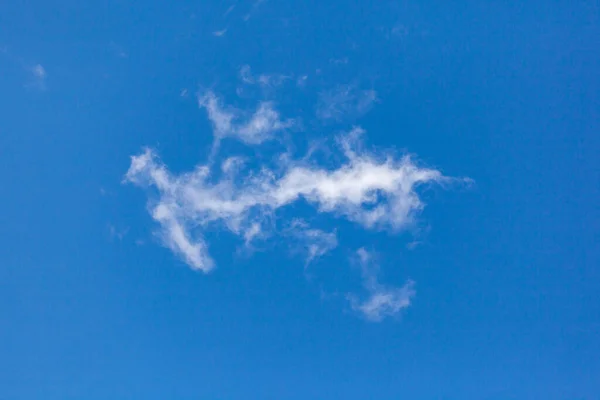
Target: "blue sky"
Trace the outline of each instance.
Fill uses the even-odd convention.
[[[600,52],[600,10],[595,2],[469,2],[459,5],[442,2],[284,2],[275,0],[218,2],[47,2],[32,0],[0,4],[0,179],[3,189],[0,208],[0,397],[8,399],[533,399],[594,399],[600,392],[600,207]]]

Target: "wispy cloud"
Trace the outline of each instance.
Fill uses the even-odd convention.
[[[224,36],[227,33],[228,29],[229,28],[222,28],[224,29],[213,31],[212,34],[213,36],[220,37]]]
[[[323,256],[338,246],[337,236],[336,232],[327,232],[320,229],[311,228],[306,222],[300,219],[294,219],[290,225],[290,230],[291,236],[295,238],[295,243],[304,248],[306,255],[306,265],[307,265]]]
[[[377,93],[373,90],[360,90],[354,85],[339,85],[332,89],[321,93],[320,94],[316,112],[317,117],[323,120],[332,120],[336,121],[351,120],[358,118],[370,110],[377,98]]]
[[[303,76],[299,76],[296,80],[296,84],[298,87],[302,87],[306,86],[306,83],[308,79],[308,75],[301,75]]]
[[[38,64],[33,67],[32,68],[31,70],[34,77],[41,79],[45,79],[46,77],[46,72],[43,66],[39,64]]]
[[[267,1],[265,0],[255,0],[249,12],[243,17],[244,21],[248,21],[251,17],[254,14],[261,4],[262,4]]]
[[[273,138],[273,135],[277,133],[293,127],[296,122],[292,119],[281,119],[279,112],[275,108],[274,102],[268,101],[261,101],[253,114],[249,114],[233,107],[223,105],[220,99],[213,92],[209,91],[199,97],[199,105],[206,110],[209,119],[213,126],[213,131],[216,143],[225,138],[235,138],[249,145],[256,145]]]
[[[206,244],[202,238],[194,238],[191,233],[191,221],[181,217],[181,209],[177,204],[161,202],[152,210],[152,217],[161,224],[162,228],[160,236],[166,246],[176,253],[181,255],[187,264],[193,268],[204,272],[208,272],[214,267],[214,263],[208,252]]]
[[[227,9],[223,15],[223,16],[227,16],[228,15],[235,9],[235,3],[231,5],[230,5]]]
[[[376,322],[381,321],[387,317],[392,317],[398,315],[401,311],[409,306],[415,294],[414,286],[414,282],[409,280],[401,287],[391,287],[383,285],[378,281],[379,267],[373,258],[372,254],[363,248],[359,248],[354,256],[358,262],[361,269],[362,278],[364,287],[367,292],[367,296],[361,298],[355,295],[348,296],[352,309],[359,313],[368,320]]]
[[[119,229],[114,225],[110,223],[108,225],[108,230],[109,236],[111,239],[117,239],[120,241],[122,241],[129,231],[129,228],[127,227]]]
[[[5,45],[0,47],[0,55],[4,59],[24,70],[28,76],[28,80],[24,86],[28,88],[37,89],[42,91],[46,89],[47,72],[45,67],[38,63],[34,64],[24,59],[17,54],[15,54]]]
[[[112,53],[120,58],[128,58],[128,54],[126,50],[120,45],[116,43],[111,41],[109,44],[109,47]]]
[[[244,83],[248,84],[252,84],[256,83],[256,81],[251,71],[251,69],[249,65],[245,65],[240,68],[240,78]]]
[[[247,241],[270,227],[268,223],[276,213],[301,200],[306,201],[318,213],[346,219],[368,229],[383,229],[400,230],[410,225],[415,214],[424,207],[415,189],[420,185],[448,180],[439,171],[417,166],[408,155],[398,158],[370,153],[362,149],[360,138],[363,131],[357,127],[348,134],[338,137],[337,148],[345,160],[334,168],[320,166],[309,157],[296,160],[286,157],[279,157],[279,166],[273,169],[264,164],[251,170],[232,167],[234,161],[225,162],[220,171],[214,172],[209,164],[200,164],[192,171],[178,175],[172,174],[153,151],[148,149],[132,158],[125,180],[140,186],[157,189],[158,195],[149,205],[151,214],[161,227],[161,235],[166,245],[183,258],[193,268],[208,272],[214,265],[203,233],[204,229],[223,227]],[[234,125],[235,113],[217,105],[213,94],[205,105],[214,124],[217,138],[235,134],[244,140],[248,138],[246,130],[254,132],[272,131],[279,117],[264,117],[265,110],[261,107],[249,120],[240,125]],[[313,260],[334,247],[334,237],[317,230],[305,229],[302,235],[312,241],[308,248],[308,257]],[[264,119],[271,122],[253,123],[256,119]]]
[[[254,75],[251,70],[250,66],[245,65],[240,68],[240,78],[243,83],[250,85],[258,85],[264,88],[274,88],[280,86],[287,80],[291,77],[286,75],[280,74],[264,74]]]
[[[344,57],[342,58],[330,58],[329,62],[332,64],[339,65],[344,65],[348,64],[349,60],[348,57]]]
[[[44,67],[40,64],[37,64],[32,67],[29,70],[31,74],[32,79],[27,86],[35,88],[41,90],[46,90],[46,85],[47,73]]]

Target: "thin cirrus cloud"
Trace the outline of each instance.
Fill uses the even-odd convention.
[[[273,135],[284,130],[291,128],[295,125],[295,120],[291,119],[282,120],[279,113],[275,108],[274,102],[268,101],[261,101],[255,111],[249,115],[245,112],[233,107],[224,105],[220,99],[210,90],[203,95],[199,97],[199,106],[206,110],[208,118],[211,122],[216,143],[225,138],[235,138],[249,145],[256,145],[273,138]]]
[[[338,246],[338,241],[336,232],[327,232],[323,230],[310,227],[306,222],[300,219],[293,219],[290,225],[289,231],[296,242],[299,242],[301,247],[303,247],[306,254],[306,265],[318,259]]]
[[[39,79],[45,79],[46,77],[46,72],[43,66],[39,64],[38,64],[31,68],[31,71],[34,76],[35,77]]]
[[[223,36],[227,33],[228,29],[229,28],[224,28],[220,30],[216,30],[212,32],[212,35],[216,37],[221,37]]]
[[[361,273],[363,282],[363,286],[368,294],[361,299],[358,295],[353,294],[348,295],[348,299],[353,310],[361,315],[368,320],[375,322],[379,322],[388,317],[393,317],[397,315],[411,304],[411,299],[415,296],[414,281],[408,280],[402,287],[392,287],[381,284],[378,279],[379,267],[375,262],[372,254],[363,248],[357,250],[355,255],[361,269]]]
[[[327,121],[341,121],[358,118],[366,113],[370,110],[377,99],[377,93],[373,90],[361,90],[351,83],[344,85],[338,85],[334,88],[330,90],[321,92],[319,96],[319,100],[317,105],[316,114],[319,119]]]
[[[245,65],[240,68],[239,74],[242,82],[248,85],[258,85],[264,88],[276,87],[281,85],[287,80],[291,77],[286,75],[280,74],[263,74],[255,75],[253,74],[249,65]]]
[[[33,64],[25,60],[17,54],[15,54],[5,46],[0,46],[0,56],[15,65],[23,69],[28,74],[28,81],[25,85],[25,87],[35,89],[42,91],[46,89],[46,82],[48,75],[46,68],[40,64]]]
[[[40,64],[37,64],[32,67],[28,68],[31,74],[32,79],[27,85],[28,87],[37,89],[42,91],[46,89],[46,85],[47,73],[46,69]]]

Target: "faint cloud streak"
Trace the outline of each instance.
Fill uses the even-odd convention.
[[[359,248],[355,255],[361,269],[361,273],[363,282],[363,286],[367,293],[362,299],[355,295],[348,295],[348,299],[353,310],[359,313],[368,320],[374,322],[379,322],[383,320],[387,317],[392,317],[396,316],[404,309],[410,306],[411,300],[415,295],[414,282],[409,280],[401,287],[391,287],[383,285],[378,281],[379,267],[373,260],[373,255],[363,248]]]
[[[360,90],[354,85],[339,85],[328,91],[322,92],[319,96],[316,113],[318,118],[325,121],[338,121],[353,120],[363,115],[371,109],[373,105],[377,100],[377,93],[373,90]]]

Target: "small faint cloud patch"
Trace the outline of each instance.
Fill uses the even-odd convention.
[[[38,64],[33,67],[32,68],[32,72],[35,77],[41,79],[45,79],[47,75],[46,71],[42,65],[40,64]]]
[[[27,75],[27,82],[23,85],[27,88],[39,90],[46,90],[46,83],[48,75],[46,68],[39,63],[35,64],[25,60],[17,54],[15,54],[5,45],[0,46],[0,54],[6,60],[12,64],[25,71]]]
[[[335,121],[339,122],[358,118],[369,111],[377,100],[377,95],[375,90],[360,90],[354,85],[339,85],[328,91],[321,92],[319,96],[316,112],[318,118],[325,121]]]
[[[228,29],[229,28],[223,28],[225,29],[217,30],[212,32],[212,35],[216,37],[221,37],[225,35],[227,33]]]
[[[217,150],[221,140],[228,137],[235,138],[249,145],[256,145],[268,140],[273,139],[275,134],[286,130],[293,127],[297,122],[293,119],[282,119],[279,112],[275,108],[275,103],[268,101],[263,101],[259,103],[255,111],[251,115],[233,107],[225,105],[214,93],[209,91],[203,95],[199,96],[199,106],[205,109],[208,117],[212,124],[215,141],[213,144],[213,151]]]
[[[414,240],[410,242],[405,247],[409,250],[413,250],[422,245],[423,243],[422,241]]]
[[[264,88],[274,88],[280,86],[287,80],[291,79],[291,77],[283,74],[261,74],[257,75],[253,74],[249,65],[245,65],[240,68],[239,75],[241,80],[244,84],[251,85],[258,85]]]
[[[248,21],[256,11],[261,5],[262,4],[266,2],[266,0],[256,0],[253,4],[250,10],[243,18],[244,21]]]
[[[32,88],[40,90],[46,90],[47,86],[46,87],[47,74],[46,70],[41,64],[37,64],[32,67],[28,69],[31,75],[31,81],[25,86]]]
[[[231,5],[230,5],[223,15],[224,17],[229,15],[235,8],[235,3]]]
[[[402,24],[397,24],[392,28],[390,32],[392,37],[401,38],[408,36],[409,32],[409,28]]]
[[[109,236],[111,240],[115,240],[122,241],[129,231],[129,227],[121,228],[119,228],[114,225],[110,223],[109,223],[107,227]]]
[[[350,293],[347,297],[352,309],[361,315],[366,319],[373,322],[380,322],[388,317],[396,317],[401,311],[410,306],[411,301],[415,294],[414,285],[414,281],[408,280],[402,287],[394,287],[381,284],[378,279],[379,273],[379,266],[374,258],[373,254],[363,248],[361,248],[356,251],[354,258],[361,268],[362,284],[367,293],[366,296],[358,296]]]
[[[312,228],[304,220],[298,219],[293,219],[287,232],[287,234],[294,238],[296,245],[302,248],[306,255],[305,266],[306,266],[320,258],[338,246],[337,234],[335,231],[331,232],[327,232],[320,229]]]
[[[303,75],[299,77],[298,77],[296,81],[296,84],[297,86],[302,88],[306,86],[308,78],[308,75]]]
[[[328,61],[332,64],[337,65],[344,65],[348,64],[349,60],[348,57],[344,57],[342,58],[332,58]]]
[[[128,54],[123,47],[114,42],[110,42],[110,44],[109,44],[111,52],[115,55],[120,58],[128,58]]]
[[[391,27],[382,27],[378,29],[383,35],[387,40],[400,40],[404,39],[408,37],[410,33],[409,28],[405,25],[401,23],[398,23]]]

